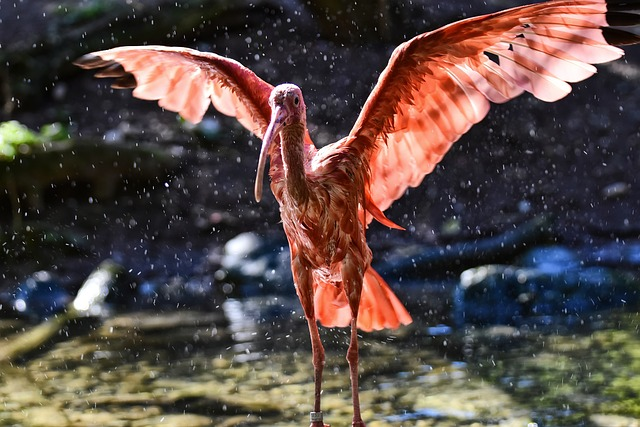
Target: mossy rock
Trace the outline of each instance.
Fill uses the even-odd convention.
[[[137,182],[157,182],[168,178],[180,166],[180,154],[169,153],[160,148],[129,143],[117,144],[108,144],[68,138],[61,138],[59,126],[44,126],[39,134],[16,122],[4,122],[0,127],[0,151],[5,154],[0,156],[0,198],[4,195],[8,197],[14,211],[29,209],[42,209],[45,192],[63,187],[80,188],[89,186],[91,198],[106,199],[114,197],[119,185]]]

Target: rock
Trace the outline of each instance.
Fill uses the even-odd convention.
[[[620,240],[611,242],[595,248],[590,249],[585,256],[585,262],[592,264],[616,267],[624,267],[631,268],[636,270],[640,270],[640,241],[627,242]]]
[[[109,295],[113,295],[118,283],[118,276],[122,275],[123,271],[123,267],[111,260],[105,260],[94,270],[84,282],[73,301],[72,307],[78,314],[86,316],[103,316],[105,313],[105,301]]]
[[[482,325],[497,324],[512,324],[519,317],[523,316],[528,309],[524,306],[532,299],[530,290],[526,286],[527,279],[534,274],[534,270],[520,269],[511,266],[497,265],[487,265],[464,271],[461,275],[460,284],[456,289],[454,295],[454,307],[453,316],[457,325],[472,324]]]
[[[384,261],[376,265],[377,271],[385,277],[401,277],[405,280],[415,278],[433,277],[436,273],[449,272],[459,272],[467,268],[490,263],[503,262],[536,243],[547,240],[549,236],[549,217],[541,216],[532,219],[502,234],[495,236],[454,243],[444,246],[415,245],[411,247],[400,248],[397,253],[387,257]]]
[[[605,199],[613,199],[624,196],[629,193],[630,187],[629,183],[621,182],[617,182],[612,184],[608,185],[601,190],[602,197]]]
[[[45,271],[39,271],[34,274],[16,287],[11,304],[14,310],[18,315],[34,319],[40,320],[64,311],[67,305],[72,299],[71,295],[64,289],[59,281],[51,272]]]
[[[290,269],[290,258],[288,245],[285,240],[277,239],[270,241],[252,232],[243,233],[228,241],[224,247],[224,252],[221,262],[223,273],[218,275],[225,282],[229,282],[239,286],[241,293],[245,296],[252,296],[270,294],[292,293],[294,289],[292,285],[293,281]]]
[[[42,347],[54,337],[70,322],[85,316],[91,316],[104,315],[103,303],[112,292],[115,287],[118,276],[122,271],[122,267],[110,260],[106,260],[97,267],[84,282],[74,300],[70,302],[65,290],[63,294],[65,298],[60,299],[60,287],[49,272],[39,272],[18,287],[14,305],[17,311],[29,308],[28,314],[32,317],[46,320],[32,328],[24,331],[5,341],[0,349],[0,363],[14,360]],[[70,337],[67,332],[64,337]],[[37,312],[38,307],[43,307]],[[55,311],[51,312],[53,307]]]
[[[69,188],[82,196],[78,183],[90,183],[92,199],[110,199],[116,195],[119,185],[146,184],[157,184],[169,180],[180,167],[180,161],[183,153],[179,150],[164,150],[127,141],[109,144],[68,139],[60,140],[49,140],[34,133],[40,139],[27,144],[22,143],[13,156],[4,158],[0,155],[0,194],[10,195],[13,212],[44,209],[44,197],[46,192]],[[26,200],[22,207],[19,200]]]
[[[186,308],[191,309],[209,309],[216,304],[218,294],[214,277],[206,276],[196,276],[186,279],[179,276],[175,276],[168,278],[149,279],[142,282],[136,287],[135,298],[130,303],[130,308],[137,310],[142,309],[166,309],[170,310],[178,308],[182,309]]]
[[[263,241],[256,233],[250,232],[242,233],[231,239],[224,245],[224,251],[226,256],[223,262],[227,268],[231,268],[235,266],[243,259],[261,250],[263,246]]]
[[[561,315],[583,317],[599,310],[623,307],[634,304],[639,300],[640,276],[636,273],[597,266],[583,266],[575,252],[563,247],[534,248],[522,257],[524,266],[496,265],[486,265],[464,271],[460,277],[460,283],[454,293],[453,317],[456,324],[492,325],[496,324],[517,325],[532,321],[545,321],[548,317]]]
[[[554,246],[545,246],[533,248],[524,254],[520,259],[520,263],[522,266],[534,268],[548,274],[561,274],[569,269],[576,269],[580,263],[577,253],[566,247],[556,245]]]

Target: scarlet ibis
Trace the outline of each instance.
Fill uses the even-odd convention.
[[[263,140],[257,170],[254,198],[261,200],[263,172],[269,158],[272,191],[280,206],[282,223],[289,242],[294,283],[310,330],[314,367],[315,397],[310,427],[324,427],[321,409],[321,382],[325,357],[316,322],[328,327],[352,327],[348,352],[353,402],[353,426],[364,426],[360,411],[358,388],[358,328],[367,331],[409,324],[412,320],[406,309],[371,266],[372,254],[365,239],[365,230],[373,218],[392,228],[400,228],[382,213],[411,186],[418,186],[460,136],[486,116],[491,103],[503,103],[527,91],[543,101],[556,101],[572,91],[568,83],[582,81],[597,72],[593,65],[614,60],[624,55],[618,46],[638,43],[640,38],[631,31],[638,23],[639,1],[607,0],[553,0],[466,19],[417,36],[396,47],[349,134],[337,142],[317,150],[308,132],[305,103],[300,88],[288,83],[273,87],[237,61],[214,54],[178,47],[151,46],[121,47],[87,54],[74,63],[86,69],[101,69],[95,76],[116,78],[113,88],[133,88],[133,95],[144,100],[158,100],[159,105],[194,123],[201,121],[210,103],[221,113],[237,118],[241,124]]]

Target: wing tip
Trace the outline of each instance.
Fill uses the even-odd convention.
[[[636,34],[629,31],[624,30],[617,28],[607,27],[602,28],[602,33],[605,40],[609,45],[616,46],[625,46],[632,45],[640,43],[640,36]]]
[[[88,53],[78,58],[72,62],[72,64],[84,69],[90,69],[102,67],[106,66],[112,63],[112,61],[107,61],[103,59],[98,55],[94,53]]]
[[[603,36],[608,44],[616,46],[622,46],[640,43],[640,35],[619,27],[633,27],[637,28],[640,24],[640,1],[636,0],[605,0],[607,10],[605,16],[607,26],[602,28]]]
[[[132,89],[137,87],[137,82],[133,74],[127,72],[121,64],[114,60],[109,60],[103,59],[99,53],[94,52],[83,55],[72,62],[72,64],[86,70],[96,69],[95,78],[115,78],[115,80],[112,84],[111,87],[115,89]]]

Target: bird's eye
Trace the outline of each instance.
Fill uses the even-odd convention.
[[[295,96],[293,101],[295,106],[298,106],[300,101],[298,96]]]

